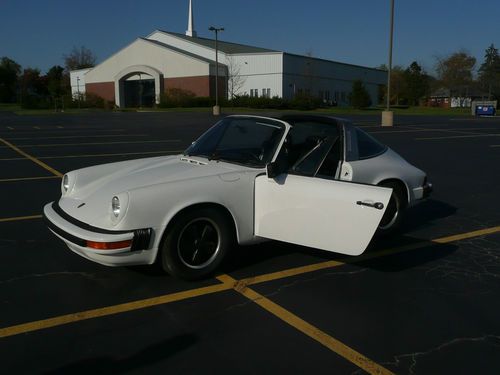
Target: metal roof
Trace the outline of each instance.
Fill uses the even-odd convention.
[[[279,51],[263,48],[228,42],[218,40],[218,49],[223,52],[228,54],[249,53],[263,53],[282,52]],[[187,36],[183,34],[165,31],[163,30],[157,30],[163,33],[171,35],[202,46],[214,49],[215,47],[215,39],[202,38],[198,37],[193,37]]]

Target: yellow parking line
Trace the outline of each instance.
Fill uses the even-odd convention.
[[[7,146],[21,155],[37,164],[48,171],[57,176],[61,177],[64,175],[63,174],[51,167],[34,157],[28,154],[9,142],[1,138],[0,137],[0,142],[4,143]]]
[[[7,337],[53,327],[95,318],[117,314],[169,303],[223,291],[231,289],[231,285],[223,284],[219,284],[211,286],[204,287],[176,293],[126,303],[69,314],[47,319],[16,325],[0,329],[0,338]]]
[[[58,179],[61,177],[57,176],[42,176],[38,177],[30,177],[18,178],[14,178],[0,179],[0,183],[3,182],[9,182],[28,181],[38,180],[53,179]]]
[[[245,287],[241,288],[236,280],[227,275],[221,275],[216,278],[225,284],[232,286],[232,288],[247,298],[289,325],[318,342],[345,359],[362,369],[371,374],[393,374],[390,371],[338,340],[289,311],[262,295],[252,289]]]
[[[432,240],[432,242],[443,244],[468,239],[500,232],[500,225],[495,227],[487,228],[469,232],[460,234],[443,237]]]
[[[270,273],[248,278],[239,280],[238,283],[248,285],[252,285],[279,279],[316,271],[323,269],[336,267],[346,264],[338,261],[329,261],[293,268],[281,271]]]
[[[350,258],[344,262],[336,261],[329,261],[290,269],[239,280],[235,280],[230,284],[219,284],[214,286],[194,289],[182,292],[116,305],[61,316],[17,325],[0,329],[0,337],[6,337],[75,322],[83,320],[131,311],[196,297],[234,288],[243,290],[249,285],[275,280],[324,269],[336,267],[347,264],[399,253],[427,246],[433,243],[447,243],[500,232],[499,226],[456,235],[438,238],[430,241],[423,241],[413,244]],[[0,219],[1,222],[42,218],[41,215]]]
[[[42,215],[33,215],[31,216],[12,217],[8,218],[0,218],[0,222],[11,222],[16,221],[29,220],[38,219],[42,218]]]

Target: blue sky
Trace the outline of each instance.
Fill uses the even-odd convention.
[[[389,0],[308,0],[193,0],[195,12],[195,27],[199,36],[212,37],[208,29],[210,25],[226,27],[220,38],[229,41],[303,54],[310,52],[316,57],[373,67],[387,62],[389,23]],[[56,64],[63,65],[62,55],[70,52],[73,46],[84,45],[96,54],[99,62],[136,39],[158,29],[184,33],[187,27],[188,0],[100,0],[77,1],[73,0],[0,0],[0,56],[9,56],[24,67],[36,67],[44,72]],[[394,64],[406,66],[416,59],[428,72],[433,72],[436,58],[464,48],[478,58],[478,66],[482,61],[485,49],[492,43],[500,48],[500,0],[483,0],[476,4],[468,0],[396,0],[395,19]]]

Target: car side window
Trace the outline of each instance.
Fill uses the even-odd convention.
[[[328,166],[323,164],[326,160],[331,161],[328,157],[339,136],[339,132],[336,124],[310,121],[303,121],[301,122],[294,122],[289,132],[285,143],[279,155],[280,160],[286,159],[288,166],[288,172],[292,174],[297,174],[311,176],[315,176],[321,168],[323,170],[322,174],[330,176],[335,176],[336,167],[333,167],[331,171],[327,171]]]
[[[379,142],[371,136],[360,129],[356,128],[358,155],[359,159],[364,159],[371,158],[377,156],[386,151],[387,147]]]
[[[328,154],[321,165],[316,175],[317,177],[329,179],[333,179],[336,177],[338,166],[339,168],[339,163],[341,159],[341,142],[339,137],[336,141],[330,150]]]

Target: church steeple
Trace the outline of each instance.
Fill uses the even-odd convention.
[[[189,0],[189,6],[188,25],[188,30],[186,31],[186,35],[190,37],[197,37],[197,34],[195,30],[194,29],[194,18],[193,13],[192,0]]]

